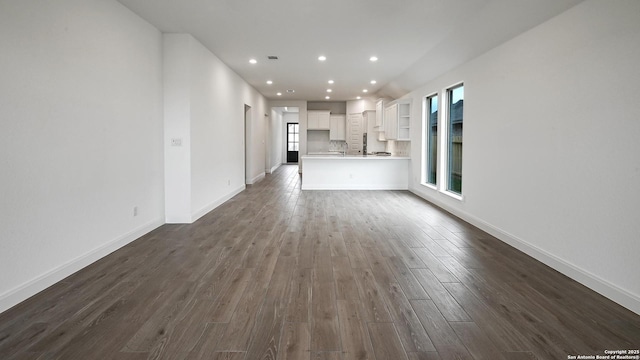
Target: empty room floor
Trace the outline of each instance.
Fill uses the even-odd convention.
[[[608,350],[640,348],[640,317],[513,248],[406,191],[301,191],[297,166],[284,166],[191,225],[165,225],[159,228],[0,315],[0,359],[247,359],[444,359],[567,359],[568,355],[596,355]]]

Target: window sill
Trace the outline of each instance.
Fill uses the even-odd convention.
[[[425,182],[421,183],[421,185],[425,187],[436,191],[438,190],[437,186],[429,183],[423,183]]]
[[[433,190],[462,202],[464,202],[464,196],[460,194],[459,194],[446,190],[439,189],[437,186],[429,183],[423,183],[425,182],[421,183],[420,184],[420,185],[426,188]]]
[[[462,202],[464,202],[464,196],[460,194],[454,193],[450,191],[446,190],[441,190],[440,192],[443,194],[453,198]]]

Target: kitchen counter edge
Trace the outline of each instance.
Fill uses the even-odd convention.
[[[331,160],[408,160],[411,158],[407,156],[387,156],[365,155],[343,155],[345,156],[339,155],[304,155],[300,158],[304,159]]]

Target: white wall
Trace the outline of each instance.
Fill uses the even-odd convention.
[[[165,221],[169,223],[190,223],[192,219],[191,186],[191,84],[191,53],[192,43],[189,35],[175,34],[163,34],[163,67],[164,89],[164,150],[165,154],[164,163],[165,189]],[[180,142],[180,146],[171,146],[172,139]]]
[[[268,156],[267,154],[268,163],[266,164],[265,171],[272,174],[283,162],[283,150],[282,152],[283,144],[283,127],[284,129],[282,108],[271,108],[271,115],[268,132],[266,137],[268,146],[267,147]]]
[[[283,114],[283,122],[286,126],[286,123],[299,123],[299,113],[292,113],[288,112]]]
[[[332,115],[339,114],[346,114],[346,106],[347,106],[345,101],[325,101],[313,102],[309,101],[307,104],[307,110],[326,110],[330,111]]]
[[[166,80],[165,89],[165,142],[166,154],[165,171],[167,175],[166,198],[166,221],[172,223],[191,223],[245,188],[245,132],[244,127],[245,105],[250,105],[248,170],[247,177],[251,183],[264,177],[266,152],[265,135],[268,120],[266,99],[243,80],[200,43],[189,34],[164,34],[164,50],[165,56],[164,71]],[[182,147],[171,146],[171,138],[183,139]]]
[[[162,41],[160,32],[115,1],[81,0],[34,1],[3,1],[0,8],[0,185],[0,312],[160,225],[163,221],[162,74]],[[138,214],[134,217],[133,208],[137,206]]]
[[[631,0],[600,1],[592,0],[583,3],[472,61],[449,72],[409,94],[413,101],[412,143],[421,143],[421,98],[463,80],[465,84],[463,179],[464,202],[459,201],[420,185],[421,146],[412,146],[411,190],[451,211],[640,314],[640,272],[637,268],[640,251],[640,187],[640,106],[638,102],[640,71],[640,2]]]
[[[361,113],[367,110],[376,110],[375,105],[375,100],[371,98],[366,98],[358,100],[351,100],[346,102],[346,108],[347,114],[357,113]]]

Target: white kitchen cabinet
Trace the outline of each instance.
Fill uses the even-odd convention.
[[[367,140],[367,152],[381,152],[386,150],[386,142],[380,140],[379,131],[380,129],[375,129],[377,111],[371,110],[367,110],[363,112],[364,123],[366,124]]]
[[[330,130],[330,111],[324,110],[307,110],[307,130]]]
[[[397,117],[398,113],[398,105],[399,104],[395,103],[386,107],[384,111],[384,125],[385,135],[386,139],[391,140],[397,140],[397,127],[398,121]]]
[[[346,139],[346,115],[330,115],[330,140],[334,140],[345,141]]]
[[[398,101],[385,108],[385,115],[384,122],[385,136],[387,140],[410,141],[411,107],[411,103],[408,101]]]
[[[411,106],[409,102],[400,102],[398,105],[398,128],[397,141],[410,141],[411,114]]]
[[[375,124],[374,128],[378,130],[379,131],[384,131],[384,100],[381,99],[376,102],[376,109]]]

